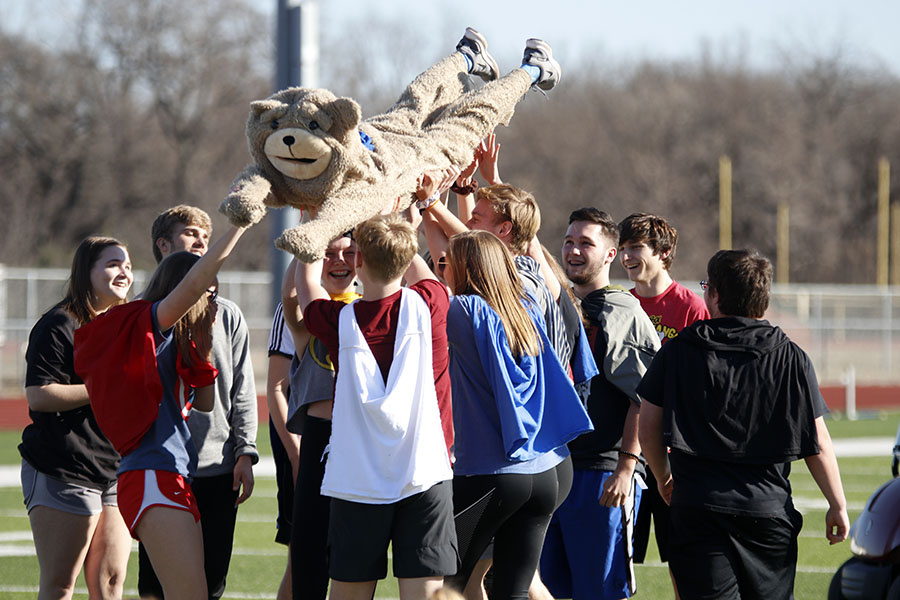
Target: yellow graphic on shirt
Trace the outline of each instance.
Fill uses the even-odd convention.
[[[678,336],[678,329],[664,325],[661,321],[663,315],[648,315],[650,319],[657,331],[661,342],[667,339],[672,339]]]

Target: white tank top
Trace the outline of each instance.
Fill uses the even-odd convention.
[[[389,504],[426,490],[438,482],[451,479],[452,472],[442,430],[433,377],[431,316],[427,303],[415,292],[402,287],[393,358],[386,384],[375,358],[356,320],[354,302],[341,309],[339,320],[339,368],[336,381],[330,449],[321,491],[322,495],[369,504]]]

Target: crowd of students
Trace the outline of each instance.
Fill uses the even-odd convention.
[[[791,597],[800,519],[790,500],[789,462],[804,458],[830,505],[825,526],[832,544],[847,536],[847,511],[813,368],[805,354],[765,320],[772,266],[752,251],[722,251],[711,259],[703,299],[670,278],[678,234],[663,218],[636,212],[620,223],[593,206],[572,211],[558,262],[539,242],[540,211],[533,195],[499,179],[499,147],[492,135],[476,149],[471,165],[422,174],[412,207],[371,219],[329,243],[323,261],[290,263],[269,340],[268,405],[278,484],[277,541],[290,547],[278,598],[369,600],[388,571],[388,549],[401,598],[628,598],[637,591],[633,565],[645,556],[652,516],[661,558],[672,562],[673,592],[684,598]],[[233,226],[210,247],[210,218],[198,208],[179,206],[162,213],[151,230],[158,267],[138,300],[126,301],[133,279],[126,245],[112,238],[89,237],[76,250],[66,296],[37,322],[29,338],[25,386],[32,423],[22,435],[22,483],[41,570],[40,598],[69,598],[83,566],[91,598],[120,598],[131,537],[141,541],[139,591],[142,598],[220,598],[224,592],[237,508],[252,492],[257,414],[245,323],[237,307],[219,297],[216,276],[245,230]],[[634,288],[611,285],[609,271],[618,256]],[[427,258],[419,251],[420,233],[428,247]],[[456,193],[455,213],[445,194]]]

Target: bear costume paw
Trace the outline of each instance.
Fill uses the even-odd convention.
[[[219,212],[226,216],[231,224],[242,227],[247,227],[257,223],[263,219],[266,213],[265,202],[271,190],[271,183],[263,176],[253,173],[242,173],[233,183],[229,193],[219,207]]]
[[[311,263],[324,258],[324,251],[330,240],[320,235],[316,235],[317,231],[313,223],[308,223],[285,231],[275,242],[276,247],[292,254],[299,260],[306,263]]]

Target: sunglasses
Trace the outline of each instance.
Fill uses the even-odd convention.
[[[219,293],[217,289],[213,289],[211,290],[207,290],[207,295],[209,302],[215,303],[217,299],[219,294]]]

